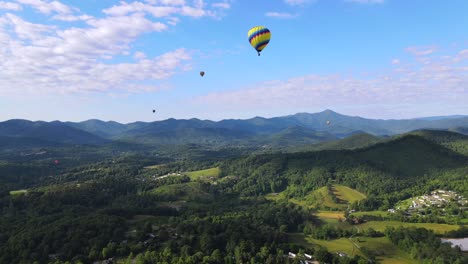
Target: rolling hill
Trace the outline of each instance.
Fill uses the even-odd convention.
[[[424,129],[450,130],[465,133],[468,126],[468,116],[455,116],[398,120],[377,120],[343,115],[330,110],[326,110],[318,113],[299,113],[287,116],[269,118],[257,117],[243,120],[237,119],[230,119],[218,121],[202,120],[196,118],[179,120],[173,118],[161,121],[151,122],[138,122],[123,124],[112,121],[104,121],[93,119],[81,122],[63,122],[55,121],[51,122],[20,120],[16,119],[0,122],[0,136],[20,138],[33,138],[53,142],[76,144],[99,144],[111,141],[137,142],[147,144],[166,145],[198,143],[216,145],[245,145],[259,147],[270,144],[277,147],[310,145],[350,137],[347,141],[329,143],[320,149],[346,149],[365,146],[379,141],[369,136],[386,137],[403,133]]]
[[[303,199],[306,194],[330,182],[351,187],[367,195],[395,193],[395,195],[405,195],[402,191],[428,181],[433,177],[438,177],[440,171],[453,171],[468,166],[468,157],[418,135],[404,135],[404,136],[387,140],[367,147],[351,150],[330,150],[302,152],[266,154],[250,156],[225,162],[220,167],[222,175],[233,175],[240,178],[236,188],[246,195],[256,195],[276,192],[287,191],[287,197]],[[259,184],[263,188],[258,188]]]
[[[44,122],[40,121],[36,122],[15,119],[0,123],[0,136],[6,137],[23,138],[27,138],[27,140],[36,139],[45,142],[50,142],[74,144],[102,144],[110,141],[93,134],[70,126],[64,123],[58,121],[48,122]]]
[[[379,137],[365,133],[358,133],[342,139],[325,142],[313,145],[304,146],[297,148],[291,148],[292,151],[307,151],[328,150],[341,150],[361,148],[367,147],[380,142],[387,140],[385,138]]]

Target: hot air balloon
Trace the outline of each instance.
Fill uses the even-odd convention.
[[[331,125],[329,124],[331,123],[328,119],[326,123],[327,125]]]
[[[260,52],[267,46],[269,42],[271,37],[271,33],[269,29],[263,26],[256,26],[251,28],[248,32],[248,38],[251,45],[258,52],[258,56],[260,56]]]
[[[203,71],[200,72],[201,77],[203,77],[205,74],[205,72]]]
[[[153,108],[153,113],[155,113],[155,110]]]
[[[59,164],[59,160],[54,160],[54,164],[57,165]]]

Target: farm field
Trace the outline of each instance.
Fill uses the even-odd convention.
[[[340,210],[344,210],[347,208],[347,204],[350,203],[361,200],[366,198],[366,196],[358,191],[343,185],[332,185],[332,192],[341,202],[338,203],[334,201],[332,196],[328,192],[327,187],[323,187],[309,193],[302,199],[290,198],[289,202],[309,208],[336,209]],[[277,200],[286,199],[283,192],[275,194],[269,194],[265,197],[270,200]]]
[[[201,179],[205,179],[210,177],[217,178],[219,177],[220,172],[219,168],[209,168],[211,169],[199,170],[200,171],[185,172],[184,174],[188,176],[193,181]]]
[[[434,223],[410,223],[394,221],[371,221],[363,224],[357,225],[358,228],[363,229],[367,229],[372,228],[377,231],[383,232],[387,227],[394,227],[396,228],[401,226],[406,227],[426,228],[427,229],[432,230],[437,234],[442,234],[448,231],[457,230],[461,227],[457,225],[440,224]]]
[[[376,238],[362,237],[354,237],[352,241],[348,238],[343,238],[332,240],[321,240],[315,239],[309,236],[305,236],[302,234],[297,233],[295,234],[289,234],[289,238],[295,243],[311,248],[315,248],[318,246],[322,246],[332,253],[344,253],[350,256],[358,255],[365,256],[365,254],[359,249],[364,249],[374,255],[379,263],[386,264],[417,264],[418,262],[410,258],[408,254],[399,249],[394,245],[385,237]]]

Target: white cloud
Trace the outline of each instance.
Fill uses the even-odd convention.
[[[34,8],[40,12],[47,15],[53,13],[53,12],[61,14],[69,14],[73,12],[72,8],[58,1],[54,1],[48,2],[50,1],[34,0],[16,0],[17,2],[21,4],[30,6]]]
[[[384,0],[344,0],[347,2],[361,3],[366,4],[382,4],[386,1]]]
[[[70,22],[77,21],[84,21],[92,19],[94,17],[87,15],[68,15],[61,14],[53,16],[53,19],[57,20]]]
[[[283,12],[268,12],[264,14],[269,17],[280,18],[293,18],[297,16],[298,15],[294,14]]]
[[[285,3],[293,6],[299,6],[315,2],[317,0],[284,0]]]
[[[12,10],[13,11],[18,11],[22,10],[22,6],[16,3],[0,1],[0,9]]]
[[[181,17],[215,17],[219,15],[216,10],[225,10],[227,2],[218,2],[219,5],[208,6],[201,0],[191,1],[189,5],[184,1],[163,0],[123,3],[103,10],[105,16],[99,18],[80,13],[78,9],[64,5],[57,1],[25,0],[16,0],[24,6],[29,6],[56,20],[73,22],[83,20],[84,26],[62,27],[46,24],[32,23],[19,16],[8,13],[0,16],[0,81],[0,94],[18,93],[25,94],[63,93],[129,91],[144,91],[161,89],[161,80],[169,78],[178,72],[190,70],[191,51],[179,49],[151,58],[142,52],[134,52],[132,45],[142,34],[165,31],[172,25],[179,23]],[[116,63],[112,60],[116,55],[134,59],[124,63]]]
[[[179,15],[191,17],[205,17],[203,16],[216,17],[220,15],[214,10],[209,10],[205,8],[206,4],[201,0],[195,0],[193,5],[186,5],[184,1],[168,4],[169,1],[148,1],[145,3],[137,1],[129,3],[123,1],[119,4],[103,10],[104,13],[111,16],[122,16],[138,12],[151,14],[154,17],[158,18]],[[219,9],[229,9],[231,5],[227,2],[220,2],[212,4],[212,7]]]
[[[244,108],[253,111],[263,111],[267,109],[273,109],[279,105],[294,112],[300,109],[308,109],[312,106],[321,109],[333,106],[351,106],[374,107],[378,105],[390,105],[395,108],[403,104],[415,106],[435,102],[442,104],[460,107],[464,106],[466,111],[466,102],[468,102],[468,66],[456,63],[451,59],[458,58],[462,61],[468,61],[468,56],[464,57],[459,55],[468,54],[468,51],[462,51],[450,56],[451,60],[443,59],[433,59],[429,65],[417,59],[424,55],[414,55],[414,62],[408,63],[398,62],[391,71],[375,73],[373,77],[360,78],[359,76],[352,76],[336,74],[330,75],[320,75],[312,74],[284,80],[274,80],[234,90],[212,93],[196,98],[193,103],[224,107],[229,111],[239,111]]]
[[[429,55],[437,51],[437,47],[433,46],[427,47],[415,47],[414,46],[406,48],[406,51],[414,55],[419,56],[424,56]]]
[[[230,3],[224,2],[220,2],[218,3],[213,3],[212,6],[213,7],[215,8],[228,9],[231,7]]]
[[[185,49],[176,49],[156,57],[148,56],[142,52],[136,52],[134,44],[142,35],[164,31],[179,23],[182,17],[211,17],[219,19],[223,11],[230,7],[230,1],[219,1],[209,6],[202,0],[185,1],[181,0],[154,0],[123,2],[102,11],[104,16],[94,17],[83,13],[77,8],[65,5],[58,1],[34,0],[15,0],[15,5],[8,5],[8,9],[26,7],[31,7],[44,15],[45,24],[33,23],[18,15],[8,13],[0,15],[0,94],[41,94],[95,92],[129,92],[157,90],[167,86],[161,82],[177,73],[191,69],[192,52]],[[71,26],[61,24],[53,25],[57,20],[71,22],[81,21],[82,23]],[[123,62],[116,63],[113,59],[118,56]],[[1,7],[6,7],[6,3],[0,1]]]
[[[395,65],[400,64],[400,60],[398,59],[394,59],[390,62]]]
[[[146,59],[147,58],[145,53],[138,51],[140,52],[135,52],[134,54],[134,58],[138,60]]]

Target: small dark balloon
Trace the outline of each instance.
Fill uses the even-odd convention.
[[[155,113],[155,110],[153,110],[153,113]]]
[[[200,74],[202,77],[206,74],[205,73],[204,71],[201,71]]]

